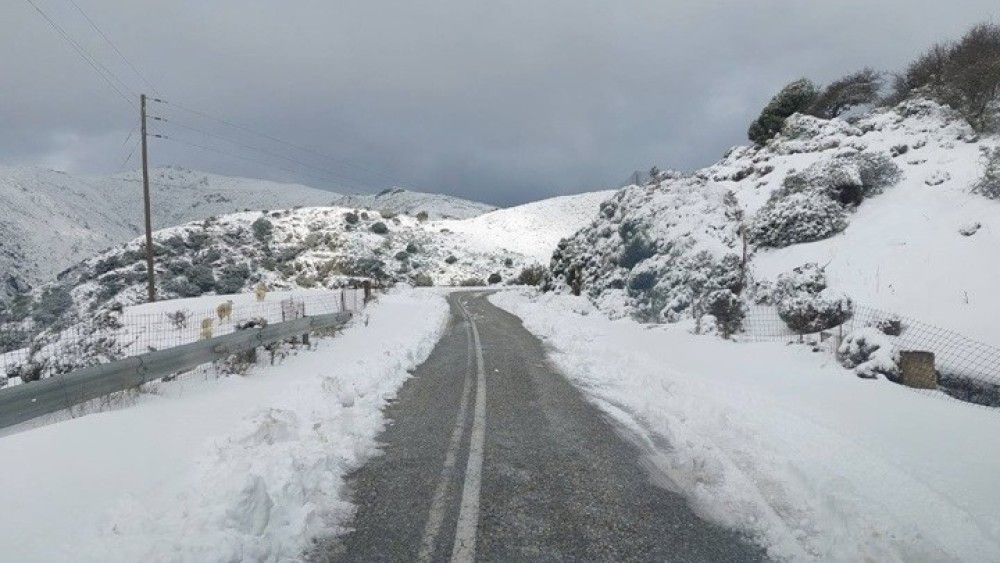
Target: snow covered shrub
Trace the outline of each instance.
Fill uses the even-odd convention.
[[[260,242],[265,243],[271,239],[274,230],[273,225],[268,219],[262,216],[256,220],[251,224],[251,228],[254,235]]]
[[[544,266],[538,265],[532,265],[521,270],[515,281],[515,283],[519,285],[538,286],[543,283],[547,275],[547,270]]]
[[[824,270],[815,263],[807,263],[779,276],[774,286],[771,299],[777,306],[779,316],[791,330],[801,333],[815,333],[841,324],[853,315],[853,304],[849,298],[833,294],[828,289]]]
[[[215,285],[216,293],[221,294],[219,295],[237,293],[241,291],[245,285],[247,280],[250,276],[250,271],[247,264],[241,263],[239,264],[233,264],[224,266],[220,271]]]
[[[73,305],[73,300],[69,288],[61,285],[46,287],[33,304],[31,312],[32,319],[38,324],[42,326],[48,326],[54,323],[61,316],[64,311]]]
[[[902,320],[897,316],[893,315],[887,317],[876,319],[871,325],[882,333],[889,336],[899,336],[903,330]]]
[[[991,199],[1000,199],[1000,149],[994,149],[987,157],[986,165],[982,176],[976,182],[973,186],[972,191]]]
[[[879,93],[882,83],[882,75],[870,68],[866,68],[858,72],[846,76],[831,83],[820,92],[808,110],[811,115],[826,119],[831,119],[842,115],[858,107],[872,106],[878,101]]]
[[[376,234],[385,234],[389,232],[388,228],[384,222],[379,221],[374,223],[373,223],[371,227],[371,231]]]
[[[420,272],[414,275],[412,279],[412,284],[416,287],[430,287],[434,285],[433,280],[430,275]]]
[[[95,275],[99,276],[124,266],[125,262],[120,255],[113,254],[97,261],[94,265],[94,271]]]
[[[484,286],[487,284],[481,278],[471,277],[461,280],[459,284],[462,287],[477,287]]]
[[[422,223],[428,221],[429,217],[428,213],[425,211],[420,211],[415,216],[418,221]]]
[[[645,227],[631,221],[625,221],[619,227],[618,231],[623,243],[623,245],[618,263],[625,268],[631,269],[639,263],[655,255],[656,253],[655,243],[651,240]]]
[[[846,210],[860,204],[864,198],[880,193],[900,180],[903,173],[886,153],[865,151],[860,153],[848,152],[831,159],[817,162],[800,172],[789,174],[784,180],[781,188],[775,191],[767,203],[751,221],[748,231],[751,240],[760,246],[780,247],[823,239],[844,230],[847,226]]]
[[[202,292],[199,287],[184,276],[175,276],[167,279],[163,284],[163,289],[168,292],[183,298],[202,296]]]
[[[762,111],[760,115],[751,125],[748,131],[748,139],[759,145],[763,145],[780,131],[786,119],[793,114],[805,111],[816,100],[817,92],[815,85],[807,79],[803,78],[786,85],[781,91],[772,98]]]
[[[805,334],[819,332],[840,325],[853,315],[853,303],[848,297],[828,298],[817,295],[802,294],[787,298],[778,303],[778,312],[779,316],[789,328],[796,332]]]
[[[354,212],[348,212],[344,214],[344,219],[347,224],[352,225],[357,224],[359,220],[358,214]]]
[[[820,240],[842,231],[847,227],[846,213],[843,206],[825,196],[811,192],[798,192],[784,197],[771,199],[754,217],[747,228],[748,236],[753,243],[760,246],[781,247],[799,243]]]
[[[211,237],[203,230],[192,230],[187,233],[186,243],[185,243],[188,249],[196,251],[200,250],[206,247]]]
[[[713,316],[718,330],[725,339],[742,330],[746,311],[744,304],[738,295],[727,289],[713,291],[706,296],[704,309],[706,313]]]
[[[838,350],[838,358],[841,364],[850,369],[854,369],[855,373],[861,377],[874,378],[878,375],[883,375],[895,382],[899,377],[898,352],[894,343],[897,338],[886,334],[874,327],[865,327],[846,336]]]
[[[864,151],[848,159],[847,166],[856,166],[861,182],[863,196],[868,197],[882,193],[886,189],[893,186],[902,179],[902,171],[893,161],[891,156],[882,152]]]
[[[502,280],[502,276],[498,273],[495,272],[489,275],[487,282],[491,285],[499,284]]]

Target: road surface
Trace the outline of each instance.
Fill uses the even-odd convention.
[[[450,295],[451,316],[447,330],[428,359],[415,372],[386,411],[389,425],[380,439],[385,451],[348,478],[358,510],[349,534],[322,544],[312,558],[324,561],[750,561],[763,558],[761,551],[730,531],[708,523],[695,516],[682,497],[652,484],[641,464],[641,454],[608,419],[547,362],[544,345],[524,328],[518,318],[490,304],[482,292],[457,292]]]

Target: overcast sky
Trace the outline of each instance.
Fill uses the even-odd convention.
[[[294,181],[338,191],[373,191],[395,184],[503,205],[619,184],[634,170],[651,167],[690,169],[713,163],[730,145],[744,143],[747,124],[779,86],[802,75],[821,83],[866,66],[895,71],[934,41],[957,37],[971,24],[1000,17],[997,0],[709,1],[537,0],[520,2],[455,0],[419,2],[304,0],[31,0],[123,83],[129,94],[155,90],[172,105],[151,104],[150,112],[172,121],[153,128],[174,139],[151,142],[151,164],[171,164],[213,172]],[[136,109],[112,90],[26,0],[6,0],[0,7],[0,163],[46,166],[74,172],[105,173],[117,171],[135,144]],[[315,151],[300,150],[175,108],[179,104]],[[150,83],[144,83],[87,22],[72,2],[76,2]],[[231,138],[234,142],[207,136],[190,128]],[[134,154],[125,168],[137,168]]]

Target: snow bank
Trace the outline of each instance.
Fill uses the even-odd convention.
[[[1,437],[0,454],[5,469],[0,475],[0,505],[7,516],[0,526],[3,559],[14,561],[275,561],[297,558],[315,537],[335,534],[353,511],[344,491],[343,476],[376,452],[375,437],[385,424],[380,408],[436,344],[447,317],[447,305],[439,294],[411,290],[390,293],[359,315],[358,320],[336,339],[318,339],[317,350],[292,356],[279,365],[255,367],[247,377],[190,376],[157,387],[127,408],[90,415]]]
[[[537,297],[506,291],[490,300],[522,317],[527,328],[554,346],[553,361],[597,404],[636,435],[658,470],[704,517],[750,533],[776,557],[797,560],[863,561],[1000,560],[1000,454],[988,447],[1000,432],[1000,419],[994,411],[918,393],[897,386],[875,385],[836,365],[832,357],[813,354],[807,348],[770,343],[740,344],[691,335],[681,325],[647,326],[628,320],[610,321],[583,298],[549,294]]]

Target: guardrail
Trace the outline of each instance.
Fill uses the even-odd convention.
[[[261,327],[248,328],[224,335],[130,357],[116,361],[84,368],[38,381],[0,390],[0,429],[11,426],[117,392],[136,387],[148,382],[250,349],[280,341],[315,330],[343,326],[352,316],[348,311],[304,317]]]

